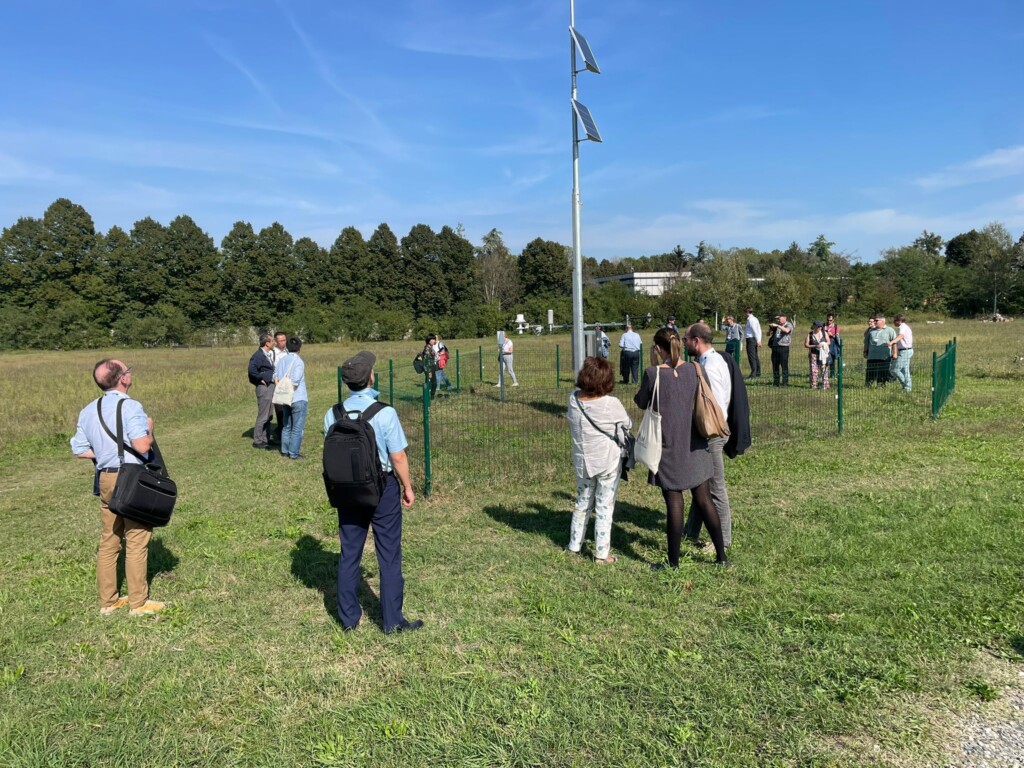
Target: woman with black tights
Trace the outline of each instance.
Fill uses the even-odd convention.
[[[673,568],[678,566],[684,521],[683,491],[689,488],[697,512],[710,535],[716,551],[716,563],[726,564],[720,520],[711,498],[708,482],[713,475],[714,466],[706,438],[699,434],[694,423],[693,414],[697,388],[696,367],[681,360],[682,343],[677,331],[665,326],[656,333],[651,353],[652,365],[645,370],[642,384],[633,399],[639,408],[646,409],[651,401],[657,376],[659,392],[653,407],[662,418],[662,457],[656,472],[649,472],[648,483],[661,488],[667,509],[668,564]]]

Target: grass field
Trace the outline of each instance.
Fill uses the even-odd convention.
[[[66,444],[79,409],[95,395],[88,373],[99,352],[6,355],[0,411],[0,766],[426,766],[807,766],[922,765],[935,758],[944,741],[944,713],[995,693],[978,653],[1024,660],[1024,462],[1021,443],[1024,331],[1008,326],[949,323],[914,328],[921,346],[960,338],[960,376],[956,393],[936,424],[923,415],[835,436],[809,436],[758,446],[727,468],[735,521],[734,568],[719,573],[697,552],[675,573],[652,574],[647,565],[664,557],[661,496],[634,477],[620,492],[612,543],[621,560],[610,569],[564,554],[573,488],[566,454],[507,479],[481,468],[465,481],[449,477],[406,513],[405,524],[406,614],[428,622],[421,633],[387,638],[380,632],[375,563],[369,548],[364,559],[364,622],[356,633],[342,634],[333,614],[337,520],[325,501],[319,473],[318,422],[336,396],[335,366],[356,347],[312,346],[304,350],[312,397],[303,464],[249,448],[254,402],[243,371],[251,349],[117,352],[136,369],[134,395],[146,405],[182,495],[173,522],[156,534],[150,557],[153,595],[174,607],[158,619],[101,618],[96,610],[94,569],[98,519],[88,463],[70,458]],[[409,362],[416,344],[376,347],[377,356]],[[460,436],[479,442],[482,457],[494,442],[519,450],[506,434]],[[556,343],[544,338],[517,341],[517,352]]]

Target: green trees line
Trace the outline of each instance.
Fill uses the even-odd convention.
[[[0,235],[0,327],[9,347],[74,348],[101,346],[250,341],[251,329],[285,329],[313,342],[339,339],[395,339],[434,330],[448,337],[484,336],[507,326],[520,311],[533,323],[545,322],[547,309],[554,309],[556,324],[571,323],[571,249],[537,237],[514,257],[495,228],[476,247],[465,238],[461,227],[416,225],[400,240],[384,222],[366,240],[355,227],[345,227],[328,249],[307,238],[294,239],[279,222],[257,231],[248,222],[237,222],[218,246],[187,214],[165,225],[150,218],[141,219],[127,232],[116,226],[100,234],[84,207],[59,198],[38,218],[21,218]],[[702,242],[693,254],[678,246],[669,253],[613,262],[585,259],[585,312],[589,322],[676,315],[685,320],[709,312],[734,313],[749,305],[760,313],[821,314],[831,309],[840,315],[907,308],[970,315],[999,308],[1012,313],[1024,307],[1024,234],[1015,243],[1003,225],[996,223],[945,242],[927,231],[911,245],[887,250],[875,265],[852,263],[821,236],[804,250],[794,242],[786,251],[722,250]],[[596,284],[593,279],[636,270],[691,273],[658,298],[635,294],[619,282]]]

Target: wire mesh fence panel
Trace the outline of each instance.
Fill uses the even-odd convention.
[[[931,405],[931,368],[932,348],[917,344],[909,365],[911,389],[908,393],[893,375],[891,361],[869,361],[864,358],[860,350],[849,344],[843,359],[843,400],[845,432],[855,435],[871,434],[892,435],[891,428],[919,424],[929,418]]]

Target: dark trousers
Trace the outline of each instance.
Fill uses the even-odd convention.
[[[790,346],[776,346],[772,348],[771,359],[774,385],[779,385],[781,376],[781,386],[788,386],[789,382],[789,360]]]
[[[725,346],[725,353],[732,356],[739,366],[740,360],[740,341],[735,339],[733,340],[727,340]]]
[[[622,350],[620,356],[620,375],[623,384],[629,383],[631,377],[632,384],[638,383],[640,360],[640,352],[637,350]]]
[[[761,367],[756,338],[748,338],[745,342],[748,361],[750,368],[750,376],[758,378],[761,374]]]
[[[868,386],[874,383],[884,387],[889,381],[890,363],[889,359],[877,360],[868,359],[866,362],[865,385]]]
[[[338,565],[337,592],[338,615],[344,627],[355,627],[363,614],[356,595],[361,581],[361,559],[369,528],[373,526],[374,542],[380,574],[380,600],[384,631],[388,633],[403,622],[404,579],[402,573],[401,533],[402,529],[402,516],[400,488],[396,478],[389,475],[380,501],[375,510],[338,510],[341,548]]]
[[[274,412],[277,425],[276,436],[276,442],[280,443],[283,429],[284,427],[284,405],[274,404]],[[273,442],[274,440],[273,434],[268,424],[267,434],[269,439]]]

